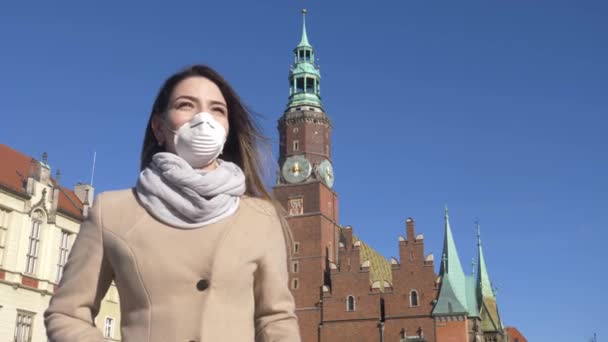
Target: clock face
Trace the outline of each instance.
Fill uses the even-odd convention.
[[[334,174],[333,167],[330,161],[326,159],[325,158],[318,166],[318,174],[319,174],[321,178],[328,187],[332,188],[334,183]]]
[[[310,175],[312,171],[312,167],[309,161],[305,157],[300,155],[288,157],[284,163],[282,169],[282,173],[283,177],[287,182],[292,183],[299,183],[307,179]]]

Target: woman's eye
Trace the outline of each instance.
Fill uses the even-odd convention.
[[[178,109],[187,108],[193,108],[193,104],[189,102],[178,102],[175,107]]]
[[[225,115],[226,112],[225,111],[223,108],[219,107],[220,108],[214,108],[213,111],[221,115]]]

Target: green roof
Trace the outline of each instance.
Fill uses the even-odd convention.
[[[503,329],[502,323],[498,311],[497,304],[495,299],[486,297],[487,298],[483,298],[482,303],[480,310],[481,322],[481,330],[485,332],[491,332],[502,331]]]
[[[478,311],[479,305],[477,299],[477,284],[475,276],[471,275],[467,275],[469,276],[465,276],[466,286],[466,293],[468,313],[468,317],[479,317],[479,309]]]
[[[468,315],[468,311],[466,307],[466,302],[463,302],[457,297],[455,289],[451,280],[451,274],[447,273],[441,279],[441,285],[440,290],[439,297],[432,312],[433,316],[441,315],[460,314],[464,314]]]
[[[478,223],[477,227],[478,233],[477,232],[478,242],[478,270],[477,274],[478,280],[478,289],[480,292],[480,297],[486,297],[495,298],[495,296],[489,277],[482,248],[481,240],[480,235],[480,226]]]
[[[465,276],[460,262],[454,239],[452,234],[447,206],[446,205],[444,220],[445,218],[445,232],[443,250],[443,256],[440,270],[440,274],[442,281],[438,303],[441,299],[442,293],[448,293],[454,298],[448,298],[447,300],[452,302],[456,299],[465,308],[465,312],[469,312],[466,310],[467,302]],[[443,291],[444,282],[449,279],[450,290]]]
[[[320,79],[321,78],[319,70],[312,64],[310,63],[296,63],[290,71],[291,75],[302,74],[311,74],[316,76]]]

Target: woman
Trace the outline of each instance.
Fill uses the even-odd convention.
[[[163,341],[205,342],[226,341],[300,341],[293,298],[288,287],[286,239],[290,238],[285,221],[272,203],[259,175],[256,141],[261,137],[248,112],[227,82],[209,67],[197,65],[175,74],[165,82],[154,103],[146,131],[141,159],[141,171],[136,188],[102,193],[96,199],[75,241],[61,281],[44,316],[50,342],[104,341],[94,323],[100,303],[113,279],[120,295],[122,342]]]

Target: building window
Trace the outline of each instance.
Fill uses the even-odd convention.
[[[299,253],[300,245],[300,243],[298,242],[294,242],[294,253]]]
[[[298,197],[300,198],[295,198],[289,199],[288,207],[288,211],[290,216],[301,215],[303,214],[303,197]]]
[[[294,273],[298,273],[299,269],[299,263],[298,261],[294,261],[293,263],[292,261],[292,272]]]
[[[293,133],[296,134],[299,132],[299,128],[298,127],[294,127],[293,129]]]
[[[412,290],[410,293],[410,307],[416,307],[419,305],[418,298],[418,293],[416,290]]]
[[[10,214],[10,210],[2,208],[0,208],[0,265],[3,265],[4,256],[4,252],[6,247],[6,242],[8,230],[8,223]]]
[[[69,240],[70,234],[69,232],[61,230],[61,238],[59,248],[59,258],[57,266],[57,277],[56,282],[59,283],[69,254]]]
[[[312,78],[307,77],[306,80],[306,92],[309,93],[314,93],[314,79]]]
[[[36,217],[33,218],[30,232],[28,248],[27,256],[25,273],[33,275],[36,271],[36,266],[38,257],[40,241],[40,227],[42,223],[42,215],[40,212],[36,212]]]
[[[297,140],[293,140],[293,145],[292,147],[293,151],[298,151],[299,149],[299,141]]]
[[[299,285],[298,279],[297,278],[293,278],[295,279],[292,279],[292,289],[298,289]]]
[[[115,322],[114,318],[108,317],[106,317],[105,320],[103,334],[104,334],[104,338],[113,338],[114,332],[114,322]]]
[[[350,295],[347,297],[346,304],[346,311],[353,312],[351,311],[355,311],[355,300],[354,296]]]
[[[304,92],[304,79],[303,77],[299,77],[297,78],[296,79],[296,93],[300,93]]]
[[[27,312],[18,310],[17,313],[17,317],[15,333],[15,342],[31,342],[32,338],[32,330],[33,332],[32,326],[34,315],[34,313]]]

